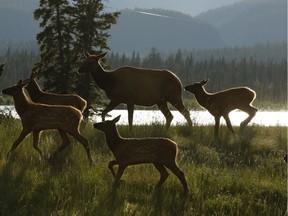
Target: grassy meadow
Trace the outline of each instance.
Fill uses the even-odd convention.
[[[1,116],[0,121],[0,215],[105,215],[161,215],[165,216],[174,215],[241,215],[282,216],[286,214],[287,204],[287,166],[283,160],[287,146],[287,127],[271,127],[249,126],[240,136],[238,127],[236,135],[231,134],[225,126],[220,127],[221,138],[218,142],[213,142],[213,126],[175,126],[167,130],[161,125],[152,125],[134,126],[133,132],[129,132],[128,126],[119,126],[119,131],[123,137],[140,137],[155,136],[168,137],[176,141],[179,145],[178,164],[185,174],[190,190],[188,194],[184,195],[180,181],[169,171],[170,175],[160,190],[154,187],[160,178],[156,169],[151,165],[140,165],[128,167],[122,177],[120,186],[116,188],[113,184],[113,177],[107,167],[108,163],[113,157],[105,142],[104,134],[92,128],[92,124],[88,123],[81,128],[83,134],[89,141],[95,165],[90,168],[85,152],[80,144],[71,138],[72,144],[59,155],[56,166],[52,167],[39,157],[38,153],[32,148],[32,136],[28,136],[7,161],[6,155],[12,144],[19,134],[22,127],[19,120]],[[40,147],[47,154],[53,151],[61,141],[58,134],[52,131],[42,133]]]

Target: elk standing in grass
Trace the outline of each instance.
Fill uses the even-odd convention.
[[[165,138],[122,138],[119,134],[115,123],[120,119],[120,115],[111,121],[107,121],[94,124],[94,128],[103,131],[105,134],[107,144],[109,148],[112,152],[116,160],[112,160],[109,164],[108,167],[115,178],[115,183],[118,184],[123,173],[127,166],[145,163],[152,163],[159,172],[161,176],[157,186],[161,186],[167,178],[169,174],[166,169],[167,168],[171,170],[175,174],[182,184],[185,192],[189,191],[188,190],[187,184],[184,173],[179,169],[176,163],[176,158],[178,151],[177,144],[173,141],[169,139]],[[118,170],[116,174],[113,168],[114,165],[119,165]]]
[[[229,113],[233,110],[237,109],[241,110],[245,112],[249,115],[245,120],[241,122],[240,127],[242,129],[248,124],[255,115],[257,111],[257,109],[251,105],[251,104],[256,97],[256,93],[251,88],[245,87],[232,88],[218,92],[214,93],[209,93],[205,91],[204,86],[207,84],[208,80],[202,80],[204,81],[194,83],[194,84],[185,87],[185,90],[190,92],[194,94],[198,102],[201,106],[205,108],[214,116],[215,120],[215,137],[218,137],[219,128],[220,120],[221,116],[223,116],[226,122],[227,126],[232,133],[234,133],[229,117]]]
[[[29,79],[28,79],[23,82],[27,82],[29,84],[24,88],[26,88],[32,101],[36,103],[40,103],[52,105],[69,105],[74,107],[83,112],[86,107],[87,104],[85,100],[79,96],[74,94],[58,94],[46,92],[42,91],[40,87],[36,81],[37,73],[33,72],[32,72]]]
[[[160,110],[164,115],[166,119],[166,126],[169,127],[173,118],[173,116],[168,108],[167,103],[168,102],[174,106],[186,119],[189,125],[192,125],[189,112],[182,103],[182,85],[180,79],[173,73],[167,70],[146,69],[131,67],[121,67],[115,70],[107,71],[101,66],[100,61],[107,53],[103,53],[98,55],[90,55],[87,51],[86,58],[78,69],[78,73],[83,74],[89,72],[99,87],[104,90],[107,96],[111,101],[102,113],[102,120],[105,121],[105,115],[122,103],[127,104],[128,114],[128,118],[130,129],[132,128],[133,119],[134,105],[151,106],[157,104]]]
[[[56,155],[66,147],[70,142],[68,134],[72,136],[82,144],[87,154],[88,159],[91,165],[92,164],[92,160],[89,147],[88,142],[79,132],[80,123],[82,118],[82,113],[77,109],[71,106],[57,105],[51,105],[39,104],[29,101],[26,96],[23,88],[28,84],[20,80],[17,85],[12,86],[3,90],[2,93],[8,95],[13,96],[15,108],[17,112],[21,119],[22,125],[22,130],[19,136],[13,144],[8,154],[9,155],[23,140],[28,134],[33,132],[33,146],[37,152],[39,152],[42,157],[50,162],[53,162]],[[58,129],[60,135],[63,141],[62,145],[55,151],[49,159],[45,156],[38,146],[38,142],[41,130]]]

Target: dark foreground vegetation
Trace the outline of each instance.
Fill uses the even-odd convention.
[[[133,131],[129,132],[128,126],[119,126],[119,130],[123,137],[141,137],[154,136],[169,137],[179,144],[178,165],[185,173],[190,191],[185,195],[178,180],[172,173],[160,189],[155,189],[155,185],[159,179],[159,174],[152,165],[140,165],[128,167],[122,177],[120,185],[117,189],[113,183],[113,177],[107,167],[108,163],[113,157],[105,143],[104,134],[94,129],[91,123],[83,124],[81,130],[83,135],[89,140],[95,165],[90,167],[81,145],[73,139],[72,145],[60,154],[55,167],[51,167],[47,162],[40,159],[39,154],[32,148],[32,136],[27,137],[24,141],[14,152],[8,161],[6,155],[21,130],[21,123],[17,120],[1,116],[0,121],[0,136],[1,140],[0,157],[0,215],[264,215],[285,215],[287,207],[287,166],[282,158],[286,155],[287,137],[287,127],[269,127],[251,126],[247,127],[242,135],[232,135],[224,126],[220,131],[220,139],[218,143],[213,142],[213,126],[194,126],[190,128],[185,126],[174,126],[167,131],[163,125],[152,125],[134,126]],[[43,132],[40,142],[40,147],[47,154],[53,151],[61,141],[57,132]],[[239,134],[239,128],[236,128],[236,134]]]

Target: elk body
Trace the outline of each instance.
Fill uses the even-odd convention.
[[[194,83],[194,84],[186,86],[185,90],[190,92],[194,94],[198,102],[201,106],[205,108],[214,116],[215,120],[215,137],[218,137],[219,128],[220,120],[221,116],[223,116],[226,122],[227,126],[232,133],[234,133],[232,126],[230,121],[229,114],[232,110],[238,109],[245,112],[249,115],[245,120],[241,122],[240,127],[242,129],[248,124],[255,115],[258,109],[252,106],[251,104],[256,97],[256,93],[251,88],[245,87],[232,88],[218,92],[214,93],[209,93],[205,91],[204,86],[207,84],[208,80],[202,80],[204,81]]]
[[[101,66],[100,61],[107,53],[103,53],[98,55],[91,55],[87,53],[86,58],[82,63],[78,70],[79,74],[90,72],[97,85],[104,90],[107,96],[111,101],[102,113],[102,120],[105,121],[105,115],[122,103],[127,104],[128,114],[128,120],[130,128],[132,128],[133,120],[134,105],[151,106],[157,104],[160,110],[164,115],[166,119],[166,126],[169,127],[173,118],[173,116],[168,108],[167,103],[168,102],[174,106],[186,119],[189,125],[192,125],[189,112],[182,103],[182,85],[180,79],[170,71],[166,70],[147,69],[131,67],[121,67],[115,70],[107,71]]]
[[[46,92],[42,91],[42,90],[36,81],[37,74],[33,72],[32,71],[30,78],[24,81],[28,83],[28,84],[25,88],[27,90],[32,101],[36,103],[40,103],[52,105],[70,105],[76,108],[82,112],[83,112],[87,105],[87,103],[84,99],[77,95],[73,94],[58,94]]]
[[[161,176],[157,186],[161,186],[167,178],[169,174],[166,169],[167,168],[171,170],[175,174],[182,184],[185,192],[189,191],[188,190],[187,183],[184,174],[178,167],[176,162],[176,158],[178,150],[177,145],[174,141],[166,138],[122,138],[119,134],[115,123],[120,119],[120,115],[111,121],[107,121],[94,124],[94,128],[98,129],[105,133],[106,141],[109,148],[112,152],[116,160],[112,160],[109,164],[108,167],[115,178],[115,184],[119,183],[121,177],[127,167],[127,166],[145,163],[152,163],[159,172]],[[118,170],[116,174],[113,168],[114,165],[119,165]]]
[[[72,136],[82,144],[86,152],[90,164],[92,164],[92,160],[89,147],[88,142],[79,132],[80,123],[82,118],[82,113],[77,109],[71,106],[57,105],[51,105],[39,104],[29,101],[26,96],[23,88],[28,84],[20,80],[17,85],[12,86],[3,90],[2,93],[8,95],[13,96],[15,108],[17,112],[21,119],[22,126],[22,130],[19,136],[13,144],[8,154],[9,155],[23,140],[28,134],[33,133],[33,146],[38,153],[45,159],[52,163],[58,153],[63,150],[66,146],[70,144],[68,134]],[[63,141],[62,145],[51,155],[49,159],[45,156],[38,146],[38,142],[41,130],[47,130],[48,129],[58,129],[58,130]]]

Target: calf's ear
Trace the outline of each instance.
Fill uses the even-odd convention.
[[[121,116],[120,114],[119,116],[118,116],[111,121],[114,123],[115,123],[119,121]]]
[[[84,57],[88,58],[90,55],[90,53],[86,50],[84,50],[83,53]]]
[[[204,80],[203,80],[199,83],[203,86],[206,85],[208,83],[208,79]]]

